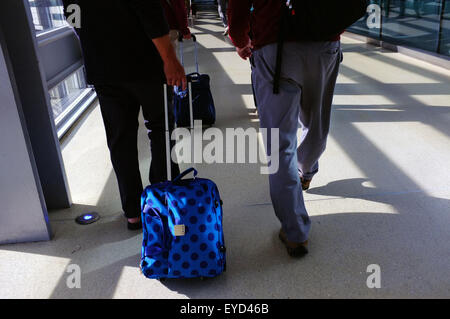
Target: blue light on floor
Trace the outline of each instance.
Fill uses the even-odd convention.
[[[88,225],[93,223],[99,220],[100,219],[100,215],[97,213],[86,213],[88,214],[84,214],[77,217],[75,221],[79,224],[82,225]]]

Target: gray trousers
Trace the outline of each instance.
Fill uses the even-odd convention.
[[[334,91],[342,55],[340,41],[334,42],[319,42],[303,43],[291,42],[285,43],[281,76],[280,91],[278,95],[273,95],[273,76],[275,71],[277,44],[270,44],[254,52],[253,77],[261,128],[267,129],[269,133],[267,137],[268,144],[267,149],[268,154],[273,156],[272,151],[270,129],[279,128],[279,170],[269,176],[271,197],[274,209],[289,240],[293,242],[305,242],[308,238],[311,226],[311,222],[306,209],[302,192],[300,176],[310,180],[318,171],[318,160],[325,150],[330,126],[331,109]],[[301,127],[301,137],[298,143],[298,128]]]

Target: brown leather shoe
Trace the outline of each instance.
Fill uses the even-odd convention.
[[[308,241],[301,243],[290,242],[287,237],[283,230],[280,230],[279,237],[279,239],[283,242],[287,249],[288,253],[291,257],[298,258],[300,258],[304,256],[308,253],[307,244],[308,246]]]
[[[309,189],[310,188],[310,184],[312,180],[307,180],[303,178],[301,178],[302,188],[305,191]]]

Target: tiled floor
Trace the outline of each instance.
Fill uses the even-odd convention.
[[[302,260],[291,260],[276,237],[279,226],[270,203],[266,176],[260,175],[258,164],[231,164],[197,165],[201,175],[217,182],[225,202],[225,231],[228,250],[228,272],[214,280],[171,280],[163,283],[145,279],[138,269],[141,235],[126,230],[125,220],[121,215],[117,186],[110,163],[99,108],[94,108],[63,143],[63,154],[74,203],[73,209],[51,212],[50,217],[55,236],[51,242],[0,246],[0,297],[69,298],[301,298],[309,297],[332,298],[450,297],[450,71],[395,53],[389,52],[343,37],[345,56],[336,91],[333,122],[328,149],[321,162],[321,171],[305,196],[313,224],[310,254]],[[203,14],[193,30],[199,36],[201,72],[212,75],[212,87],[217,107],[218,129],[259,127],[251,92],[249,64],[238,57],[227,39],[223,38],[220,23],[214,14]],[[145,129],[142,125],[139,140],[143,178],[147,175],[150,160]],[[66,270],[69,264],[78,264],[82,269],[81,289],[69,289],[66,284],[69,274]],[[98,211],[102,216],[101,221],[91,226],[78,226],[72,221],[76,215],[88,211]],[[365,283],[369,275],[366,271],[371,263],[381,266],[381,289],[369,289]],[[192,44],[187,49],[187,63],[192,57]]]

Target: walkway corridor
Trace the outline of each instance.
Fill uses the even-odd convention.
[[[50,242],[0,246],[0,298],[23,297],[46,298],[337,298],[450,297],[450,71],[395,53],[371,46],[348,37],[342,39],[345,55],[334,99],[333,123],[327,151],[321,161],[321,169],[305,196],[313,224],[309,256],[299,260],[290,259],[277,236],[280,225],[273,212],[269,197],[267,176],[260,175],[260,164],[231,164],[197,165],[201,177],[210,178],[217,182],[225,205],[224,224],[228,255],[228,270],[223,276],[210,280],[170,280],[163,282],[145,279],[139,272],[141,235],[126,230],[126,223],[121,213],[117,186],[110,162],[99,107],[94,107],[62,142],[63,154],[74,204],[72,209],[51,212],[50,217],[55,238]],[[250,65],[238,57],[228,39],[222,36],[222,26],[215,13],[201,13],[192,32],[197,33],[200,49],[200,72],[211,74],[218,121],[216,127],[221,129],[259,127],[250,82]],[[150,162],[146,132],[142,124],[139,139],[142,175],[145,182]],[[82,270],[81,289],[68,289],[66,267],[71,264],[78,264]],[[368,265],[376,264],[381,267],[381,289],[369,289],[366,284]],[[76,215],[95,210],[103,217],[98,223],[88,226],[78,226],[73,222]],[[193,46],[186,46],[186,63],[191,66]]]

